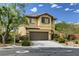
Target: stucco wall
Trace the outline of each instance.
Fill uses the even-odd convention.
[[[21,36],[25,36],[27,32],[26,33],[26,28],[24,26],[20,26],[19,28],[18,26],[18,34]]]
[[[50,29],[54,30],[55,29],[55,25],[54,21],[55,23],[54,19],[51,23],[51,18],[52,20],[51,16],[46,15],[42,15],[38,18],[35,18],[34,21],[36,23],[33,24],[29,23],[29,17],[28,19],[27,17],[28,21],[29,24],[28,25],[29,28],[35,28],[46,29]],[[50,19],[50,24],[43,24],[41,21],[42,16],[43,17],[49,17]]]
[[[51,17],[47,15],[43,15],[41,16],[40,16],[38,20],[39,20],[38,23],[38,27],[39,25],[40,29],[51,29]],[[50,23],[48,24],[43,24],[41,21],[42,16],[43,17],[47,17],[50,18]]]

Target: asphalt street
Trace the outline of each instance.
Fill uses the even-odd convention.
[[[24,48],[20,47],[18,48],[6,48],[0,49],[0,56],[79,56],[79,48],[56,48],[58,47],[54,48],[56,47],[52,48],[48,47],[50,48],[47,47],[43,48]]]

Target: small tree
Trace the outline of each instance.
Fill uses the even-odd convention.
[[[10,34],[9,34],[13,29],[15,33],[17,31],[17,27],[21,24],[22,24],[24,19],[23,20],[23,16],[20,11],[21,10],[23,9],[18,10],[20,9],[18,9],[16,8],[22,6],[19,4],[14,3],[16,4],[6,4],[0,7],[0,23],[2,27],[2,35],[1,33],[2,37],[3,41],[2,39],[4,45],[6,42],[4,41],[8,40]],[[26,20],[26,19],[25,18],[25,20]],[[15,30],[16,30],[16,31],[15,32]]]

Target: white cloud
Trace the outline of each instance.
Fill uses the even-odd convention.
[[[52,4],[51,8],[52,7],[57,7],[59,5],[55,4]]]
[[[52,4],[51,8],[60,8],[63,7],[56,4]]]
[[[72,11],[74,9],[66,8],[65,7],[65,11]]]
[[[55,8],[61,8],[63,6],[58,6]]]
[[[77,5],[76,3],[70,3],[70,6]]]
[[[65,11],[69,11],[69,8],[65,8]]]
[[[79,13],[79,9],[78,9],[72,12]]]
[[[33,12],[37,12],[37,8],[35,7],[34,7],[30,10]]]
[[[44,5],[42,4],[37,5],[40,7],[41,7]]]

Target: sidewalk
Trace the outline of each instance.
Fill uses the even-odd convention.
[[[78,48],[79,50],[79,47],[75,47],[69,46],[57,47],[52,47],[54,46],[50,47],[47,46],[43,47],[39,46],[41,47],[33,46],[14,46],[16,47],[12,46],[8,46],[6,47],[0,47],[0,49],[7,49],[18,48]]]

